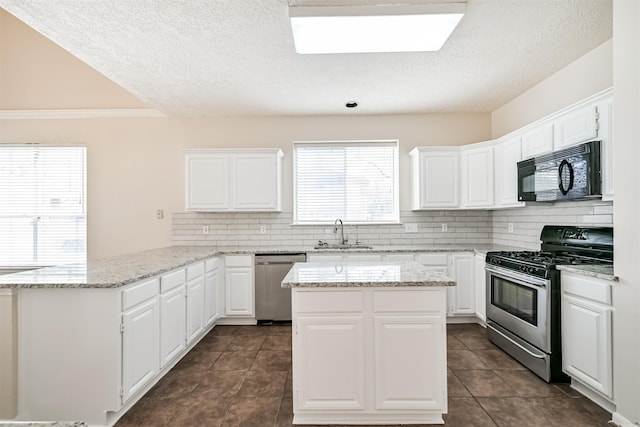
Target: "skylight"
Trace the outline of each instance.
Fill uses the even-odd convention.
[[[307,7],[290,6],[289,11],[296,53],[303,54],[407,52],[436,51],[440,50],[460,21],[465,11],[465,3],[440,3],[438,4],[406,5]]]

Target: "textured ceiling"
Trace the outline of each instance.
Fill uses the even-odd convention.
[[[295,54],[288,18],[288,5],[372,4],[376,1],[262,0],[0,0],[0,6],[152,106],[170,115],[186,116],[238,115],[363,114],[458,112],[491,112],[558,70],[612,37],[612,0],[467,0],[467,14],[440,52],[301,55]],[[360,103],[356,110],[347,110],[343,104],[352,100]]]

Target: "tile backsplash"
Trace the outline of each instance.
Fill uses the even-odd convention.
[[[538,251],[540,245],[539,237],[542,227],[547,224],[562,225],[613,226],[613,202],[592,201],[549,203],[530,204],[525,207],[491,211],[477,210],[425,211],[401,211],[401,224],[392,224],[344,226],[345,234],[352,244],[357,240],[365,244],[374,245],[488,244],[506,245]],[[339,238],[333,231],[333,225],[292,225],[292,212],[270,213],[222,213],[181,212],[173,214],[172,245],[193,245],[275,247],[297,246],[308,247],[315,245],[319,240],[337,243]],[[406,223],[417,223],[417,232],[405,232]],[[442,232],[442,224],[447,224],[447,232]],[[260,234],[261,225],[265,227],[266,233]],[[208,227],[208,234],[203,233],[203,227]],[[509,223],[513,224],[513,231],[509,232]]]
[[[540,233],[544,225],[565,225],[613,227],[613,202],[598,201],[560,202],[551,204],[543,203],[535,203],[529,204],[524,208],[516,208],[493,211],[493,220],[492,235],[494,244],[514,246],[530,250],[540,250]],[[513,231],[509,233],[509,223],[513,224]]]
[[[339,238],[333,231],[333,225],[292,225],[293,218],[291,212],[272,213],[219,213],[181,212],[173,214],[173,245],[255,246],[259,247],[298,246],[307,247],[315,245],[319,240],[337,243]],[[465,210],[461,211],[441,211],[401,212],[401,224],[357,225],[359,226],[344,225],[344,231],[350,242],[355,243],[356,239],[364,244],[377,245],[402,245],[465,244],[470,243],[487,244],[492,242],[492,216],[490,211]],[[417,223],[417,232],[405,232],[406,223]],[[260,226],[265,226],[266,234],[260,234]],[[442,232],[442,224],[447,224],[447,232]],[[203,234],[203,227],[208,227],[208,234]]]

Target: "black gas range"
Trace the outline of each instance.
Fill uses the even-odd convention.
[[[589,265],[613,263],[613,228],[602,227],[545,226],[541,233],[541,251],[512,251],[488,252],[486,258],[487,286],[487,332],[489,339],[544,379],[551,382],[562,382],[568,379],[562,372],[561,357],[560,293],[561,289],[559,265]]]

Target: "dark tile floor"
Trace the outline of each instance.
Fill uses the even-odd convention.
[[[291,326],[217,326],[117,423],[116,427],[149,426],[212,426],[280,427],[292,425]],[[496,426],[546,426],[578,427],[607,426],[610,414],[564,385],[551,385],[544,382],[489,342],[482,327],[474,324],[448,325],[448,384],[449,410],[445,418],[445,426],[473,427]]]

